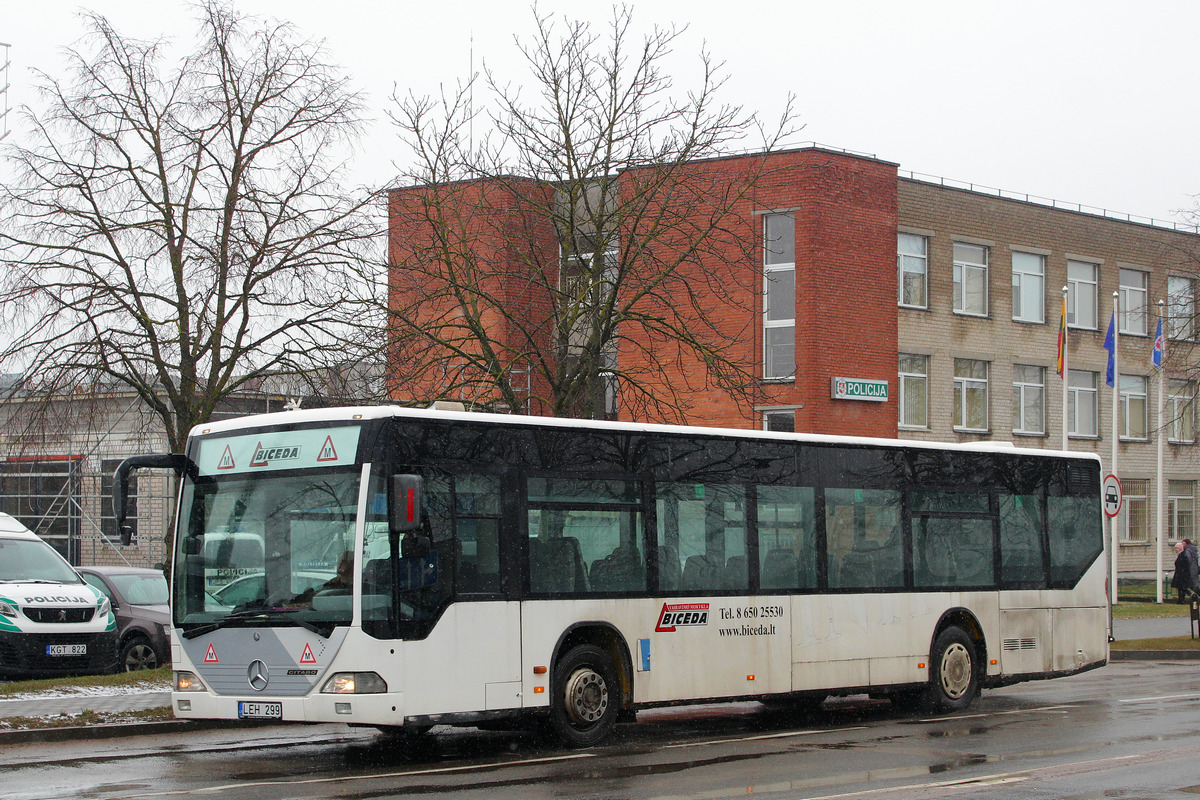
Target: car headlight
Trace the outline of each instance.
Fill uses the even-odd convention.
[[[326,681],[321,690],[321,693],[352,694],[387,693],[387,683],[377,674],[373,672],[340,672],[334,674]]]
[[[3,616],[16,619],[18,615],[17,607],[8,601],[0,600],[0,616]]]
[[[111,612],[111,602],[106,596],[100,598],[98,605],[98,616],[105,617]]]

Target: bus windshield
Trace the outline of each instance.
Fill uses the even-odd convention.
[[[247,619],[266,616],[272,611],[295,616],[297,621],[327,627],[351,622],[352,610],[351,595],[360,472],[356,469],[336,471],[301,471],[234,475],[190,480],[185,487],[176,553],[174,623],[211,623],[232,615]]]

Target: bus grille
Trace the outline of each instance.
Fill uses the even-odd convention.
[[[94,607],[74,607],[66,608],[44,607],[24,607],[23,611],[26,617],[33,621],[41,623],[82,623],[90,621],[94,615],[95,611]]]

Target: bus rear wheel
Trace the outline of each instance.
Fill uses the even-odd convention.
[[[554,670],[550,715],[550,724],[555,736],[571,747],[586,747],[596,745],[610,735],[614,728],[621,703],[619,684],[612,660],[604,650],[593,645],[582,645],[572,648],[558,663]]]
[[[980,681],[975,644],[969,635],[960,628],[951,626],[941,632],[935,640],[931,655],[930,683],[926,691],[927,704],[933,711],[948,712],[965,710],[979,693]]]

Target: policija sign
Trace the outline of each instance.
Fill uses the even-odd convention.
[[[831,398],[835,400],[861,400],[879,402],[886,402],[888,398],[888,382],[883,380],[877,380],[840,377],[833,377],[831,381]]]

